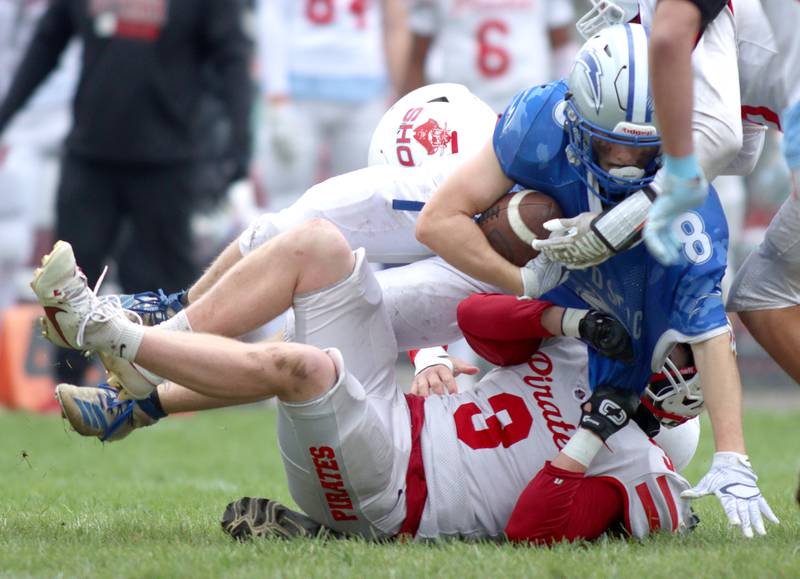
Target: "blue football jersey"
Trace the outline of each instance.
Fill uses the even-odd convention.
[[[653,259],[641,243],[595,267],[571,272],[568,281],[543,297],[563,306],[597,309],[613,315],[625,325],[632,338],[634,349],[634,361],[628,364],[606,358],[590,348],[589,377],[592,387],[605,384],[641,392],[646,386],[652,372],[659,371],[674,344],[700,342],[728,330],[720,284],[726,268],[728,236],[727,223],[716,193],[712,188],[704,205],[683,215],[676,224],[679,237],[684,242],[681,262],[667,268]],[[567,135],[563,127],[563,104],[567,88],[563,80],[525,90],[515,97],[500,119],[494,134],[494,150],[505,174],[524,187],[537,190],[554,198],[559,204],[566,218],[587,211],[600,209],[599,201],[585,186],[566,158]]]

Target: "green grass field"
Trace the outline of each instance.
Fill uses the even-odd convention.
[[[660,536],[642,543],[613,539],[590,545],[564,545],[551,549],[520,548],[507,545],[450,543],[433,545],[346,543],[309,540],[236,544],[221,532],[219,522],[225,503],[244,495],[272,497],[291,505],[276,446],[274,409],[250,409],[241,411],[219,411],[187,418],[172,418],[117,443],[105,445],[67,432],[60,418],[0,413],[0,576],[73,577],[254,577],[365,576],[414,577],[436,575],[447,577],[696,577],[800,577],[800,513],[793,499],[800,459],[800,413],[749,412],[745,418],[749,448],[762,488],[782,522],[765,537],[747,542],[728,528],[716,499],[708,498],[696,504],[702,525],[687,537]],[[707,422],[701,448],[686,476],[694,482],[706,471],[711,453]]]

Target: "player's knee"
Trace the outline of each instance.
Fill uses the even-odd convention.
[[[278,385],[277,392],[280,399],[289,402],[301,402],[311,400],[324,394],[336,381],[336,371],[332,359],[323,351],[315,347],[303,344],[266,344],[260,350],[261,366]]]
[[[324,219],[314,218],[296,227],[290,232],[289,237],[293,252],[297,258],[306,262],[323,262],[328,264],[352,258],[352,250],[342,233],[331,223]]]

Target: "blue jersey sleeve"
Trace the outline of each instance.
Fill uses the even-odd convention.
[[[545,192],[553,186],[563,187],[578,178],[566,169],[564,150],[567,140],[563,125],[563,107],[566,85],[562,80],[546,84],[534,86],[517,94],[499,120],[493,136],[494,151],[505,175],[526,187]]]
[[[717,195],[711,194],[703,207],[696,211],[691,211],[682,215],[677,224],[683,245],[684,266],[669,269],[667,277],[676,277],[674,284],[675,290],[668,327],[688,341],[699,338],[714,330],[728,325],[724,307],[721,284],[727,265],[728,235],[727,225]]]

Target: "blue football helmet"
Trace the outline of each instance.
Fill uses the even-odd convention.
[[[567,81],[569,89],[565,111],[565,124],[568,134],[567,158],[587,187],[607,204],[613,205],[629,194],[642,189],[652,181],[661,164],[660,146],[661,142],[656,124],[652,96],[649,89],[648,38],[646,28],[637,24],[624,24],[603,29],[581,47]],[[607,171],[600,166],[596,151],[604,142],[640,148],[653,148],[653,154],[644,167],[617,167]]]

